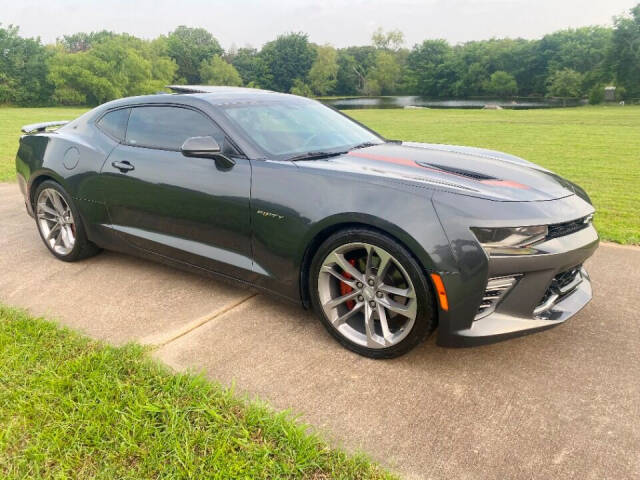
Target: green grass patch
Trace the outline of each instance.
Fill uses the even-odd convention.
[[[589,107],[536,110],[399,110],[351,110],[346,113],[389,138],[425,142],[470,145],[509,152],[541,165],[581,185],[590,195],[597,210],[595,222],[602,239],[627,244],[640,244],[640,106],[619,107]]]
[[[9,479],[36,478],[118,479],[149,478],[218,478],[253,479],[257,478],[362,479],[392,478],[389,474],[360,456],[351,456],[333,449],[286,413],[276,413],[265,405],[240,399],[230,391],[196,376],[172,373],[147,357],[143,347],[132,345],[116,348],[93,341],[41,319],[34,319],[22,312],[0,306],[0,471],[0,477]]]
[[[349,110],[350,115],[390,138],[437,143],[461,144],[501,150],[521,156],[550,169],[576,182],[588,191],[597,209],[596,224],[603,239],[620,243],[640,244],[640,106],[621,107],[588,107],[561,109],[488,111],[484,110],[405,110],[399,109],[377,110]],[[14,161],[20,126],[30,123],[71,118],[83,113],[85,109],[45,108],[0,108],[0,181],[14,180]]]
[[[48,121],[71,120],[77,117],[86,111],[86,108],[24,108],[0,107],[0,181],[15,181],[15,156],[17,151],[19,138],[21,134],[20,128],[25,125]]]

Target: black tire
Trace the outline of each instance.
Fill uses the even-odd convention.
[[[52,180],[47,180],[38,185],[33,197],[33,204],[34,212],[36,212],[36,204],[41,192],[47,188],[56,190],[64,199],[71,210],[74,219],[75,231],[75,243],[72,249],[69,253],[64,255],[52,249],[48,242],[46,241],[42,231],[36,214],[36,225],[41,238],[43,242],[50,252],[57,258],[63,261],[70,262],[78,261],[95,255],[102,250],[89,240],[88,240],[81,216],[70,195],[63,189],[61,185]]]
[[[435,330],[437,323],[437,312],[433,290],[424,272],[420,265],[407,249],[392,238],[378,231],[360,227],[354,227],[342,230],[332,235],[321,244],[313,258],[309,273],[309,289],[311,301],[315,312],[320,318],[327,331],[345,347],[361,355],[372,358],[392,358],[400,356],[408,352],[425,339]],[[345,244],[359,242],[367,243],[382,248],[391,254],[402,265],[412,281],[416,295],[417,303],[417,313],[415,321],[411,330],[407,336],[396,344],[386,348],[369,348],[354,342],[342,335],[332,324],[325,314],[320,301],[318,283],[321,267],[326,257],[337,248]]]

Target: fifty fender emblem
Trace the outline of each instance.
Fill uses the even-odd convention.
[[[269,212],[262,210],[258,209],[260,210],[257,210],[257,214],[268,218],[272,218],[281,220],[285,218],[283,217],[285,216],[270,212]]]

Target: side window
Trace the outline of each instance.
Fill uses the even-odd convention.
[[[97,123],[99,128],[114,138],[120,141],[124,140],[130,111],[129,107],[124,109],[114,110],[104,115]]]
[[[190,137],[201,136],[213,136],[220,145],[224,145],[224,134],[207,118],[198,112],[185,108],[160,106],[134,107],[130,115],[126,135],[126,143],[133,146],[148,147],[172,150],[179,150],[186,139]]]

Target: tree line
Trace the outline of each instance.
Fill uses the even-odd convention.
[[[402,31],[375,31],[370,45],[341,48],[311,43],[305,33],[285,33],[258,49],[249,47],[223,49],[215,37],[205,29],[180,26],[170,33],[151,40],[106,31],[66,35],[49,45],[43,45],[39,38],[22,38],[16,26],[0,27],[0,104],[33,105],[96,105],[115,98],[163,91],[167,84],[196,84],[246,86],[310,96],[343,95],[386,95],[405,94],[439,98],[538,96],[588,98],[593,103],[602,102],[605,84],[615,84],[619,99],[640,99],[640,3],[627,14],[614,18],[613,27],[594,26],[557,31],[535,40],[515,39],[493,39],[453,45],[442,39],[426,40],[407,49]]]

